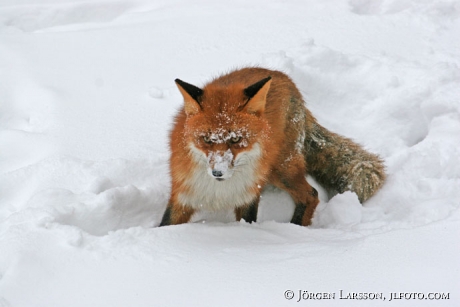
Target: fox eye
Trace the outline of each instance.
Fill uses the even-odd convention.
[[[241,139],[242,138],[238,136],[234,136],[236,137],[233,137],[230,139],[231,143],[238,143]]]
[[[211,139],[207,136],[203,136],[203,141],[208,144],[212,143],[211,142]]]

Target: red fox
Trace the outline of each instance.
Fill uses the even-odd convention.
[[[319,202],[318,193],[306,180],[306,174],[310,174],[329,191],[343,192],[349,190],[355,192],[362,203],[372,196],[383,184],[385,177],[383,161],[376,155],[368,152],[351,140],[331,132],[319,125],[307,108],[299,91],[291,79],[280,71],[252,67],[237,70],[217,78],[201,88],[176,79],[176,84],[184,100],[184,105],[174,119],[174,126],[170,134],[170,172],[172,180],[172,189],[170,198],[160,226],[187,223],[196,210],[204,209],[209,210],[233,209],[237,220],[243,219],[247,222],[256,222],[260,194],[266,184],[271,184],[289,193],[296,205],[291,223],[305,226],[310,225],[315,209]]]

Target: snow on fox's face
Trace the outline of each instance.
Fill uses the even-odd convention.
[[[252,168],[257,167],[248,162],[255,154],[259,154],[259,146],[254,143],[255,140],[247,130],[243,128],[232,129],[216,128],[217,129],[202,130],[196,131],[191,137],[192,139],[189,145],[195,159],[201,166],[206,168],[207,174],[219,181],[223,181],[231,178],[235,171],[244,171],[245,168]]]
[[[219,181],[221,181],[231,177],[233,173],[233,154],[229,148],[228,150],[223,153],[219,151],[211,152],[208,154],[207,159],[208,164],[207,171],[209,175],[215,178]]]

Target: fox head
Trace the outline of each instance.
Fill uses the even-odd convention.
[[[250,169],[257,170],[259,158],[263,149],[263,141],[267,138],[270,129],[264,115],[267,95],[271,84],[271,77],[267,77],[249,86],[239,83],[212,82],[202,89],[178,79],[174,80],[184,99],[184,110],[186,117],[184,129],[184,145],[190,149],[191,156],[201,167],[205,167],[208,175],[219,181],[230,179],[234,173],[240,171],[244,174]]]

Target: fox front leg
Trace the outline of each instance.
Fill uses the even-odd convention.
[[[257,196],[252,202],[246,205],[239,207],[235,208],[234,213],[235,211],[235,216],[237,221],[239,221],[243,218],[246,222],[253,223],[251,222],[256,222],[258,210],[259,196]]]
[[[184,206],[171,203],[169,203],[165,211],[160,224],[160,228],[162,226],[175,225],[189,222],[191,217],[195,211],[194,209],[188,206],[184,205]]]

